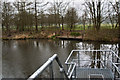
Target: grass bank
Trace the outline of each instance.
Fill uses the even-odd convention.
[[[119,37],[118,33],[118,29],[104,29],[106,28],[102,29],[99,31],[94,30],[92,29],[88,29],[84,31],[85,30],[74,30],[71,32],[72,31],[66,30],[54,29],[48,30],[50,29],[45,29],[37,32],[33,31],[20,32],[12,31],[11,32],[9,36],[7,33],[3,32],[2,37],[2,39],[7,40],[11,40],[16,39],[14,40],[27,39],[56,39],[57,36],[71,36],[71,34],[74,33],[74,34],[73,36],[77,36],[76,35],[78,36],[78,34],[75,34],[74,32],[76,32],[80,34],[79,36],[83,36],[81,35],[84,34],[83,40],[96,41],[104,41],[109,42],[107,41],[112,42],[118,42],[118,35]]]
[[[97,41],[105,41],[114,42],[118,42],[118,38],[119,34],[118,33],[118,29],[101,29],[100,31],[92,30],[87,30],[85,33],[84,40],[88,40]]]
[[[14,40],[27,39],[40,39],[44,38],[42,39],[46,38],[47,39],[49,35],[49,34],[53,34],[50,32],[49,33],[47,32],[42,31],[36,32],[27,32],[29,31],[23,32],[16,32],[12,31],[8,36],[8,34],[3,32],[2,37],[3,40]]]

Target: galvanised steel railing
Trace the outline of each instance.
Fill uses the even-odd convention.
[[[70,54],[65,62],[66,66],[67,64],[67,69],[69,72],[69,69],[72,63],[74,63],[75,64],[76,62],[76,66],[81,68],[85,68],[85,66],[81,66],[81,61],[84,61],[82,62],[87,61],[92,62],[92,64],[91,68],[100,68],[109,69],[113,72],[114,76],[114,78],[119,79],[120,79],[120,58],[114,51],[110,50],[72,50]],[[92,58],[86,60],[83,58],[82,60],[80,56],[82,55],[80,54],[84,54],[84,53],[92,56],[94,58],[90,59]],[[86,67],[89,68],[91,67]],[[77,58],[76,56],[77,54]]]
[[[65,62],[65,63],[67,66],[67,74],[65,71],[63,67],[60,62],[59,57],[58,59],[57,54],[54,54],[50,59],[49,57],[48,61],[44,64],[35,72],[28,78],[28,80],[32,80],[36,78],[38,76],[48,67],[50,68],[50,78],[54,78],[53,69],[52,64],[54,60],[56,60],[60,68],[60,71],[63,72],[64,75],[66,79],[70,79],[77,78],[76,75],[76,67],[84,68],[85,67],[80,65],[81,63],[81,61],[90,61],[94,63],[94,65],[90,68],[100,68],[109,69],[113,72],[115,80],[116,79],[120,79],[120,58],[114,51],[110,50],[72,50],[70,54]],[[87,53],[92,55],[93,57],[93,59],[86,59],[88,60],[82,59],[80,58],[81,54],[84,54],[82,53]],[[75,52],[77,55],[77,57],[75,57]]]
[[[64,74],[66,80],[67,78],[67,80],[71,79],[71,75],[72,75],[74,70],[76,66],[76,63],[74,64],[75,63],[71,64],[73,67],[71,71],[69,69],[69,73],[66,73],[61,63],[60,62],[59,57],[58,59],[57,54],[55,54],[50,58],[49,58],[47,62],[46,62],[38,69],[36,69],[38,70],[34,72],[28,79],[29,80],[33,80],[39,76],[41,74],[43,73],[41,72],[45,72],[44,71],[48,66],[50,69],[50,78],[53,79],[54,79],[54,75],[53,68],[52,64],[55,59],[56,61],[57,62],[59,67],[60,67],[60,71]]]

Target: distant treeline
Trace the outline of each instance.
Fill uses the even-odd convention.
[[[20,31],[36,31],[36,32],[40,30],[38,27],[39,25],[41,28],[48,27],[58,27],[62,30],[64,30],[64,25],[68,25],[66,26],[69,27],[70,30],[76,27],[76,23],[81,24],[85,27],[86,24],[90,26],[93,26],[94,29],[99,31],[102,23],[104,22],[112,25],[112,28],[118,28],[118,25],[120,28],[120,3],[118,2],[113,2],[115,3],[105,0],[92,0],[88,2],[86,0],[83,5],[79,5],[84,7],[84,9],[82,10],[78,9],[78,7],[70,7],[71,2],[57,1],[59,2],[52,1],[54,2],[45,2],[34,0],[34,2],[28,2],[30,1],[22,2],[24,1],[6,2],[2,2],[2,27],[3,31],[9,32],[14,29],[15,30],[19,32]],[[77,16],[80,14],[81,11],[81,16]],[[33,27],[34,26],[36,27]]]

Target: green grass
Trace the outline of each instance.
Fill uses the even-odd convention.
[[[60,28],[56,28],[55,26],[48,27],[50,26],[45,26],[44,25],[43,30],[51,30],[49,31],[53,30],[51,31],[56,30],[62,30],[62,25]],[[101,24],[101,29],[112,29],[112,25],[108,24]],[[74,30],[84,30],[84,26],[81,24],[77,25],[76,24],[75,28],[71,29]],[[69,28],[65,23],[64,28],[64,30],[70,30],[70,26]],[[10,29],[12,30],[16,30],[16,26],[11,26]],[[85,30],[88,30],[88,26],[90,25],[85,25]],[[34,29],[37,27],[33,26],[31,28],[32,30],[36,30]],[[25,27],[24,31],[25,30],[28,30],[29,27]],[[38,26],[38,29],[41,30],[41,26]],[[93,29],[92,25],[90,28],[89,26],[89,29]]]
[[[112,25],[108,24],[101,24],[101,29],[112,29]]]

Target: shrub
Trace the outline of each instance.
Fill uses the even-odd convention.
[[[52,38],[50,39],[55,39],[57,37],[54,35],[50,37]]]
[[[69,35],[74,36],[80,36],[80,33],[78,32],[71,32],[71,34]]]
[[[55,35],[51,36],[51,39],[56,39],[56,36],[60,36],[60,34]]]

